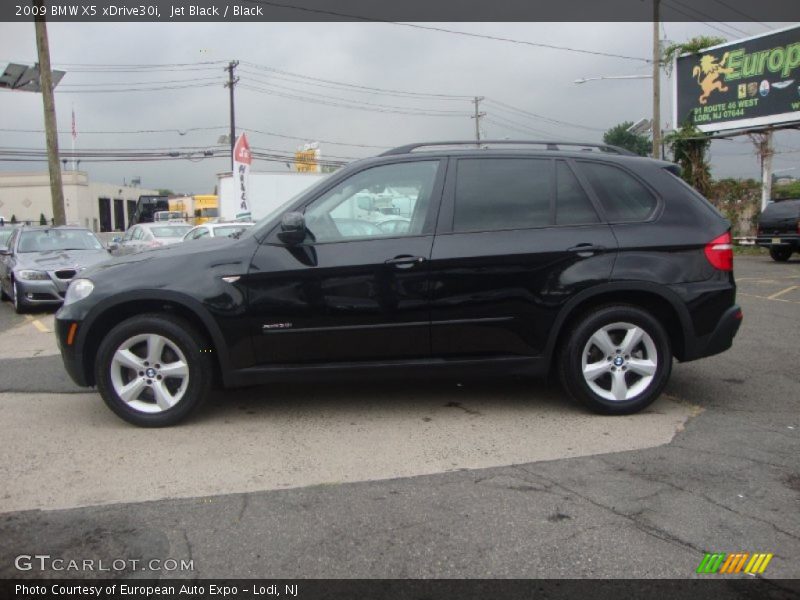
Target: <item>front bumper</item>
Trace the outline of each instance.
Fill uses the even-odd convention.
[[[82,324],[81,322],[70,319],[59,319],[57,314],[55,321],[55,330],[57,342],[65,369],[70,377],[78,386],[85,387],[91,386],[86,377],[78,334]]]
[[[18,292],[26,304],[31,305],[59,304],[63,302],[64,297],[69,281],[65,281],[63,284],[50,280],[30,280],[16,279],[16,283]]]

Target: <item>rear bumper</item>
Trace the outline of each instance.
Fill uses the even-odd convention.
[[[742,322],[743,316],[742,310],[738,305],[734,305],[724,312],[713,331],[709,335],[696,339],[687,349],[686,355],[683,359],[684,362],[701,358],[721,353],[730,348]]]
[[[800,235],[796,234],[776,234],[771,236],[767,235],[761,235],[756,238],[756,245],[767,248],[777,247],[781,248],[790,247],[795,251],[800,251]],[[779,239],[779,243],[775,241]]]

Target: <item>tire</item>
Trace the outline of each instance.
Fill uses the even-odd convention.
[[[174,425],[184,419],[205,400],[212,382],[213,365],[209,353],[203,351],[208,345],[202,336],[188,323],[171,315],[145,314],[129,318],[118,325],[106,335],[99,347],[95,367],[95,378],[99,392],[109,408],[121,418],[135,425],[146,427],[161,427]]]
[[[784,262],[788,261],[792,254],[792,247],[786,247],[772,246],[769,250],[770,255],[773,260],[777,262]]]
[[[0,283],[0,301],[8,301],[10,300],[10,296],[8,296],[3,288],[1,281]]]
[[[657,399],[667,382],[671,372],[672,356],[669,337],[660,322],[649,313],[636,307],[625,305],[604,306],[584,316],[571,328],[561,349],[558,367],[561,382],[571,397],[596,413],[611,415],[631,414],[642,410]]]
[[[16,281],[12,281],[12,294],[11,298],[12,304],[14,309],[17,314],[23,314],[27,312],[29,307],[27,303],[24,298],[20,296],[19,290]]]

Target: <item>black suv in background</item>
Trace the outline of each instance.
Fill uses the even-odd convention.
[[[771,202],[759,216],[757,232],[757,245],[768,248],[772,259],[779,262],[785,262],[790,258],[793,252],[800,252],[800,199],[790,199]]]
[[[637,157],[616,147],[587,144],[505,142],[413,144],[347,166],[267,217],[237,239],[222,238],[135,254],[86,271],[69,288],[64,306],[57,314],[57,335],[66,369],[79,386],[96,385],[108,406],[122,418],[143,427],[176,424],[203,400],[214,381],[228,387],[291,379],[317,380],[338,377],[511,373],[541,375],[556,371],[568,393],[594,411],[625,415],[645,408],[659,396],[670,375],[673,357],[685,362],[721,352],[730,347],[742,317],[735,295],[730,225],[706,200],[677,176],[675,164]],[[396,224],[388,231],[376,225],[386,216],[369,210],[377,197],[379,206],[393,205]]]

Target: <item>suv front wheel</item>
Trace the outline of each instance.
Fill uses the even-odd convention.
[[[207,345],[195,329],[185,321],[169,315],[147,314],[129,318],[118,325],[105,337],[98,350],[95,374],[98,389],[106,404],[120,417],[133,424],[148,427],[172,426],[184,418],[203,401],[210,388],[212,368],[210,355],[203,351]]]
[[[571,330],[561,352],[559,367],[561,382],[570,395],[595,412],[606,414],[629,414],[637,412],[651,404],[661,393],[671,373],[672,357],[669,339],[661,323],[649,313],[636,307],[623,305],[603,307],[583,317]]]

